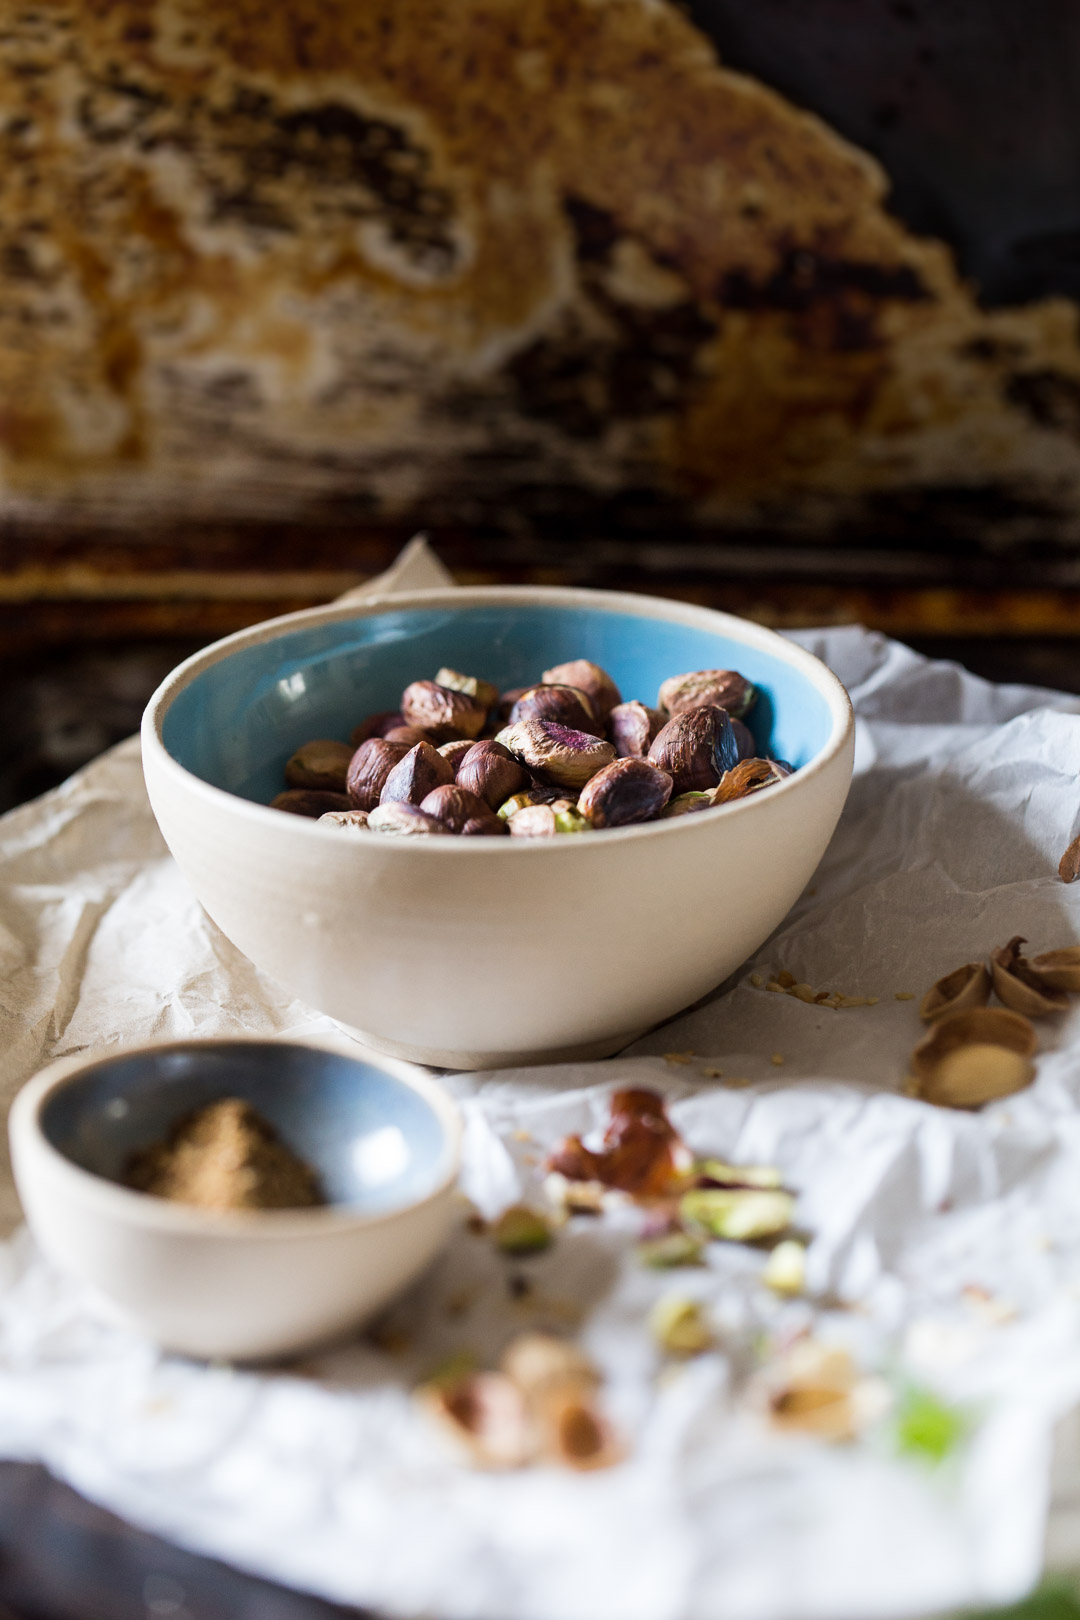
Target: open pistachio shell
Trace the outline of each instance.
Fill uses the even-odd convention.
[[[925,1022],[932,1022],[950,1013],[984,1007],[988,1001],[991,989],[990,976],[983,962],[971,962],[955,970],[937,981],[926,994],[920,1006],[920,1015]]]
[[[1080,993],[1080,945],[1043,953],[1031,959],[1030,970],[1043,983],[1060,991]]]
[[[1060,860],[1058,870],[1061,880],[1066,883],[1072,883],[1080,874],[1080,835],[1070,843]]]
[[[918,1083],[918,1095],[924,1100],[944,1106],[972,1108],[1025,1087],[1035,1074],[1030,1060],[1037,1047],[1037,1034],[1027,1018],[1007,1009],[982,1007],[949,1014],[940,1018],[912,1053],[911,1067]]]
[[[1069,1001],[1064,991],[1056,989],[1032,972],[1030,964],[1020,953],[1020,947],[1025,941],[1022,936],[1014,936],[1007,945],[996,949],[991,954],[991,969],[994,991],[1005,1006],[1028,1017],[1038,1017],[1066,1010]]]
[[[421,1387],[417,1393],[421,1404],[478,1466],[489,1468],[517,1468],[530,1461],[536,1452],[538,1442],[533,1418],[523,1393],[510,1378],[501,1373],[479,1372],[449,1383],[432,1383]]]

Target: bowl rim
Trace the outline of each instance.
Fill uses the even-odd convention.
[[[601,847],[609,848],[614,841],[688,833],[690,828],[715,827],[721,818],[743,815],[757,808],[759,799],[775,801],[779,795],[791,793],[829,767],[848,745],[854,731],[854,716],[848,691],[823,661],[794,642],[753,621],[700,605],[632,593],[557,586],[452,586],[416,591],[387,593],[351,601],[344,600],[272,618],[218,640],[185,659],[164,679],[148,701],[140,726],[144,765],[147,755],[184,790],[196,793],[211,805],[227,804],[263,825],[280,825],[283,813],[209,783],[184,766],[166,749],[162,734],[165,718],[175,698],[206,670],[237,652],[309,627],[400,611],[497,605],[576,606],[613,614],[652,618],[721,634],[774,655],[800,672],[826,702],[832,722],[829,737],[813,758],[763,795],[757,794],[700,813],[605,830]],[[567,836],[559,838],[378,838],[378,848],[457,852],[457,857],[476,859],[512,848],[532,850],[534,856],[597,847],[594,839]],[[293,815],[290,836],[312,837],[359,854],[366,840],[343,839],[340,832],[311,818]],[[436,852],[433,858],[453,858]]]
[[[37,1156],[52,1174],[67,1176],[82,1199],[113,1219],[187,1237],[200,1236],[239,1237],[262,1241],[313,1237],[319,1233],[376,1229],[434,1204],[451,1192],[460,1175],[464,1124],[457,1104],[437,1081],[406,1062],[360,1048],[343,1036],[284,1036],[222,1035],[124,1043],[60,1058],[35,1075],[19,1091],[11,1107],[8,1126],[13,1162],[25,1164],[27,1156]],[[348,1205],[332,1204],[299,1209],[214,1211],[161,1198],[125,1186],[76,1164],[49,1141],[42,1128],[41,1115],[47,1099],[93,1070],[118,1060],[174,1051],[222,1045],[268,1047],[288,1046],[325,1051],[380,1070],[418,1094],[429,1105],[441,1128],[443,1143],[441,1172],[435,1184],[420,1196],[376,1212],[365,1212]]]

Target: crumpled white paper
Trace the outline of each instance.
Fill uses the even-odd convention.
[[[734,982],[611,1061],[445,1078],[467,1113],[465,1192],[486,1213],[538,1190],[544,1154],[565,1134],[601,1123],[615,1083],[657,1086],[691,1146],[732,1160],[776,1163],[799,1194],[798,1223],[810,1232],[809,1299],[783,1302],[760,1286],[761,1252],[717,1243],[704,1270],[648,1273],[632,1257],[631,1216],[574,1220],[546,1255],[515,1264],[463,1227],[430,1275],[393,1309],[382,1349],[368,1339],[276,1371],[241,1371],[165,1357],[136,1335],[101,1321],[78,1288],[43,1264],[23,1233],[7,1245],[0,1311],[0,1454],[33,1458],[130,1520],[274,1578],[394,1615],[494,1620],[872,1620],[1018,1596],[1040,1573],[1054,1425],[1080,1397],[1080,1028],[1077,1013],[1045,1022],[1035,1086],[974,1116],[933,1109],[901,1094],[907,1053],[921,1033],[916,996],[943,972],[1022,932],[1036,951],[1080,941],[1080,887],[1060,884],[1056,862],[1080,824],[1080,700],[1030,688],[993,686],[856,628],[799,634],[847,683],[859,718],[856,776],[847,809],[819,871],[787,921]],[[144,796],[134,740],[0,823],[0,1087],[6,1095],[51,1057],[142,1037],[319,1031],[333,1026],[252,968],[204,917],[163,847]],[[532,1325],[577,1333],[605,1373],[607,1407],[631,1447],[625,1465],[584,1477],[545,1467],[494,1477],[463,1468],[409,1397],[414,1382],[458,1350],[493,1362],[509,1335]],[[807,1329],[843,1346],[896,1396],[915,1384],[964,1409],[970,1435],[940,1468],[898,1454],[888,1415],[855,1445],[837,1447],[770,1431],[750,1395],[760,1345]],[[702,1299],[718,1327],[719,1349],[664,1371],[644,1324],[651,1303],[668,1290]],[[753,986],[750,974],[787,970],[815,987],[878,998],[876,1005],[831,1011]]]

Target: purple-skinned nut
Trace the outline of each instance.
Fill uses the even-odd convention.
[[[728,803],[748,796],[783,781],[792,774],[791,768],[781,762],[770,759],[749,758],[739,762],[734,768],[728,770],[710,796],[712,803],[716,805]]]
[[[506,824],[512,837],[540,837],[559,836],[591,831],[591,824],[569,800],[564,799],[548,804],[539,804],[523,807],[510,816]]]
[[[485,818],[497,823],[498,818],[476,794],[455,784],[444,784],[430,791],[420,803],[420,808],[440,821],[453,833],[460,834],[469,821]]]
[[[671,677],[663,682],[659,689],[658,706],[671,715],[704,706],[716,706],[724,708],[732,719],[742,719],[752,706],[757,696],[755,687],[735,670],[701,670]]]
[[[608,718],[608,736],[616,750],[617,758],[645,758],[653,740],[666,721],[667,715],[636,700],[615,705]]]
[[[619,690],[612,678],[599,666],[586,659],[578,659],[554,667],[545,671],[542,676],[543,684],[566,685],[585,693],[590,702],[595,719],[599,726],[604,726],[612,709],[623,701]]]
[[[372,737],[383,737],[386,731],[406,723],[399,709],[395,711],[381,711],[368,716],[352,730],[350,740],[354,749],[359,747],[362,743]]]
[[[503,726],[509,722],[509,717],[515,703],[529,687],[509,689],[501,693],[495,713]]]
[[[461,829],[461,836],[465,837],[478,836],[506,836],[509,832],[508,823],[497,816],[489,816],[470,818]]]
[[[371,812],[379,802],[383,787],[391,771],[405,756],[408,750],[404,745],[386,742],[383,738],[371,737],[361,743],[352,757],[347,778],[347,791],[351,807]]]
[[[747,726],[740,720],[733,717],[729,714],[740,761],[756,757],[757,751],[757,746],[755,738]]]
[[[528,719],[517,722],[501,731],[497,739],[522,764],[563,788],[579,791],[596,772],[614,760],[615,752],[612,745],[590,734],[575,730],[550,721]]]
[[[478,796],[491,811],[496,811],[509,797],[528,786],[527,772],[503,745],[493,739],[479,741],[471,746],[465,756],[456,762],[456,783]]]
[[[329,812],[348,811],[351,807],[349,798],[344,794],[324,790],[304,789],[291,789],[277,795],[271,802],[270,807],[290,814],[317,819]]]
[[[297,789],[313,789],[345,793],[348,770],[354,751],[350,745],[336,741],[321,739],[303,744],[287,761],[284,774],[287,787]]]
[[[737,746],[729,717],[725,709],[715,706],[688,709],[672,717],[657,735],[649,749],[648,762],[672,776],[674,796],[716,787],[725,771],[732,769],[738,762]]]
[[[368,821],[368,830],[373,833],[394,836],[450,836],[450,829],[415,805],[394,799],[379,805],[372,811]]]
[[[418,805],[437,786],[453,784],[454,776],[452,765],[429,743],[423,741],[411,747],[391,770],[385,780],[379,800],[380,804],[396,801]]]
[[[622,758],[605,767],[589,780],[578,799],[578,808],[594,828],[601,829],[631,825],[655,819],[669,801],[672,791],[672,776],[643,759]]]
[[[459,738],[439,745],[437,750],[451,765],[455,772],[464,758],[475,745],[471,738]]]
[[[464,692],[440,686],[434,681],[421,680],[411,683],[403,692],[401,708],[406,723],[425,728],[445,728],[440,741],[451,740],[453,736],[476,738],[484,726],[488,709],[476,697]]]
[[[407,748],[411,748],[423,740],[434,745],[441,740],[439,728],[427,728],[410,725],[402,725],[389,729],[384,735],[385,741],[402,744]]]
[[[591,701],[582,691],[565,685],[541,684],[524,690],[510,710],[509,723],[513,724],[520,720],[531,718],[550,720],[593,735],[600,735],[603,727],[595,721]]]

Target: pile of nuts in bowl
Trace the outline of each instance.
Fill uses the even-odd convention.
[[[354,730],[350,743],[320,739],[303,745],[285,765],[287,789],[272,801],[274,807],[343,829],[400,836],[435,835],[542,837],[615,828],[703,811],[759,792],[792,774],[787,763],[757,756],[755,740],[744,721],[758,694],[739,672],[713,669],[680,674],[662,682],[655,709],[637,701],[624,702],[612,678],[596,664],[580,658],[546,670],[538,684],[500,694],[489,682],[445,668],[406,687],[398,711],[371,715]]]

